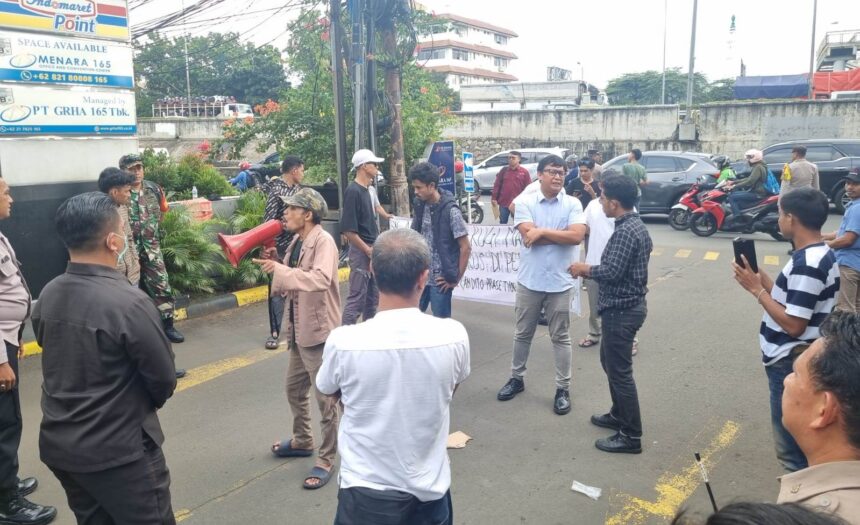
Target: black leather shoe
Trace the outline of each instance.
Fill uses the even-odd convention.
[[[571,408],[571,404],[570,400],[569,391],[560,389],[557,389],[555,396],[554,405],[554,412],[558,415],[564,415],[570,412]]]
[[[595,445],[599,450],[611,453],[619,453],[638,454],[642,452],[641,444],[641,440],[632,438],[624,435],[619,432],[614,435],[609,437],[596,440]]]
[[[180,369],[176,369],[176,378],[179,379],[184,377],[188,374],[187,373],[186,369],[184,369],[178,368]]]
[[[35,504],[20,496],[17,495],[10,500],[0,503],[0,523],[12,525],[45,525],[53,521],[56,516],[57,512],[56,508],[49,506],[44,506]]]
[[[512,378],[502,387],[502,389],[498,392],[497,399],[501,401],[505,401],[513,399],[517,394],[524,391],[524,382],[522,379]]]
[[[22,479],[19,478],[17,482],[17,491],[19,496],[26,496],[32,493],[37,489],[38,485],[38,480],[34,477],[30,477]]]
[[[601,415],[592,415],[590,421],[594,425],[599,427],[606,428],[617,431],[620,431],[621,425],[619,421],[609,413]]]

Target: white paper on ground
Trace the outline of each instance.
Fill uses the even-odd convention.
[[[586,485],[574,480],[570,490],[581,493],[594,500],[598,500],[602,493],[602,490],[599,488]]]
[[[467,442],[471,440],[472,438],[461,431],[458,431],[453,433],[448,436],[447,444],[447,448],[452,449],[460,449],[465,448]]]

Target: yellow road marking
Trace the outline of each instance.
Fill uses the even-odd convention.
[[[767,265],[779,266],[780,262],[778,256],[775,256],[771,255],[769,256],[765,256],[764,259],[764,264]]]
[[[268,286],[260,286],[254,288],[233,292],[233,294],[236,298],[239,306],[244,306],[250,304],[264,301],[268,299]]]
[[[42,348],[38,344],[36,341],[31,341],[24,344],[24,356],[27,357],[40,354],[42,352]]]
[[[174,321],[183,321],[187,319],[188,318],[187,314],[187,310],[184,308],[179,308],[181,309],[176,309],[174,312]]]
[[[687,258],[691,255],[692,251],[687,249],[680,249],[676,252],[675,257],[678,258]]]
[[[707,251],[704,257],[704,260],[713,261],[714,261],[718,260],[719,256],[719,252]]]
[[[350,270],[349,266],[344,268],[340,268],[338,271],[339,283],[344,283],[348,281],[349,279],[350,274]]]
[[[688,465],[681,473],[666,472],[659,477],[654,489],[658,496],[657,501],[649,501],[629,495],[622,494],[617,497],[625,501],[623,508],[606,519],[605,525],[640,525],[644,523],[651,517],[657,517],[665,519],[672,519],[680,507],[693,493],[697,489],[701,482],[700,470],[691,457]],[[740,432],[740,426],[732,421],[727,421],[702,455],[702,460],[706,469],[711,469],[717,462],[721,453],[735,442]]]
[[[179,509],[181,510],[176,511],[174,515],[176,522],[180,522],[188,518],[192,515],[191,511],[187,509]]]
[[[286,352],[286,348],[281,348],[277,350],[264,350],[254,351],[241,356],[228,358],[188,370],[188,374],[183,378],[179,380],[175,392],[179,392],[209,381],[241,368],[255,364]]]
[[[653,250],[652,248],[651,256],[661,256],[663,253],[663,249],[661,248],[654,248]]]

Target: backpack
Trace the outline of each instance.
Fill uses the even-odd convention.
[[[775,175],[772,170],[765,166],[766,171],[766,175],[764,185],[765,190],[772,195],[776,195],[780,193],[781,186],[779,181]]]

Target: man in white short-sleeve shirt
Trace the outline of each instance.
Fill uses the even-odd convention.
[[[470,373],[469,341],[465,328],[456,320],[435,318],[419,312],[418,304],[429,276],[430,250],[422,236],[411,229],[393,229],[379,236],[372,248],[372,267],[380,292],[378,315],[360,324],[336,328],[329,336],[316,382],[319,391],[332,395],[340,393],[344,408],[338,437],[341,460],[336,525],[370,525],[380,523],[453,523],[450,492],[451,474],[446,448],[449,429],[449,406],[456,388]],[[375,509],[372,516],[366,509]]]
[[[567,414],[571,408],[569,393],[571,377],[571,362],[572,350],[569,332],[570,318],[570,292],[576,281],[567,271],[574,254],[574,247],[582,242],[586,231],[584,215],[580,201],[562,191],[565,172],[565,162],[554,154],[541,160],[538,166],[540,191],[521,195],[514,202],[515,217],[514,224],[522,236],[523,245],[520,251],[517,289],[515,303],[516,327],[514,338],[511,378],[496,396],[501,401],[511,400],[524,389],[524,376],[532,339],[543,307],[546,314],[550,336],[553,346],[556,369],[556,391],[553,408],[557,415]]]
[[[607,244],[614,231],[615,220],[606,216],[602,204],[599,199],[595,198],[590,201],[584,212],[586,225],[588,229],[587,246],[585,261],[590,266],[600,265],[602,255]],[[589,303],[589,333],[578,345],[586,349],[599,343],[601,335],[601,321],[598,308],[599,283],[591,279],[587,287],[587,291]]]

